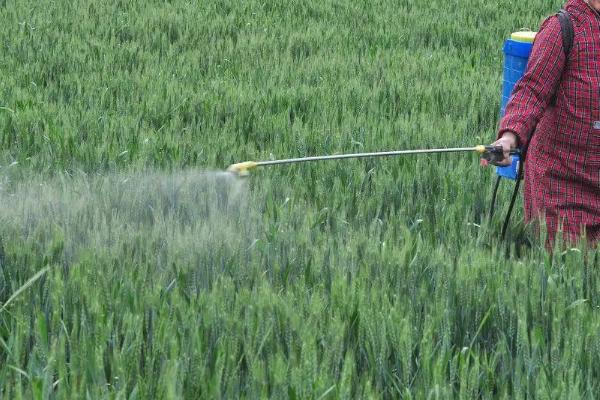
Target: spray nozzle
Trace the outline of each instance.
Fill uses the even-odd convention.
[[[253,161],[245,161],[247,162],[243,162],[230,165],[227,169],[227,171],[238,175],[239,176],[247,176],[249,173],[249,169],[255,168],[258,164],[257,162]]]

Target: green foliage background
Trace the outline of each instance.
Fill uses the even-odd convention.
[[[492,141],[499,110],[503,40],[512,31],[526,27],[536,29],[544,17],[560,9],[561,1],[412,0],[350,1],[50,1],[0,0],[0,201],[0,398],[294,398],[594,398],[599,396],[600,338],[598,263],[596,252],[575,248],[548,254],[538,240],[528,247],[514,245],[524,234],[516,222],[508,246],[496,239],[501,219],[486,220],[492,172],[480,168],[474,155],[461,155],[324,163],[259,170],[244,182],[200,169],[219,169],[238,161],[360,151],[472,145]],[[186,181],[185,194],[172,188]],[[507,203],[509,189],[501,193],[501,204]]]

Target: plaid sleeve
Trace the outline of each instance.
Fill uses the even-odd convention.
[[[536,37],[525,74],[515,86],[499,127],[498,138],[507,131],[514,132],[518,137],[520,146],[526,146],[535,128],[546,108],[552,100],[557,89],[566,60],[563,49],[561,27],[558,17],[554,16],[547,19],[542,25]]]

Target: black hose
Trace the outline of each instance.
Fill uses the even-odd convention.
[[[524,158],[524,154],[522,155],[523,159],[519,160],[519,164],[517,178],[509,207],[504,223],[501,233],[501,240],[504,240],[510,219],[516,200],[519,190],[520,182],[523,178],[523,170]]]
[[[499,174],[497,178],[493,191],[490,208],[489,213],[489,219],[491,220],[494,214],[496,201],[498,189],[502,178]]]

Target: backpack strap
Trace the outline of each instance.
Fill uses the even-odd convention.
[[[569,12],[563,9],[561,9],[557,14],[561,28],[562,40],[563,44],[563,48],[565,56],[565,65],[569,62],[570,54],[574,44],[574,29],[571,16]],[[556,102],[556,95],[552,102],[555,106]]]
[[[568,60],[573,46],[574,38],[574,30],[572,20],[570,15],[568,11],[561,9],[557,15],[561,26],[562,37],[563,41],[563,47],[565,55],[566,60]]]

